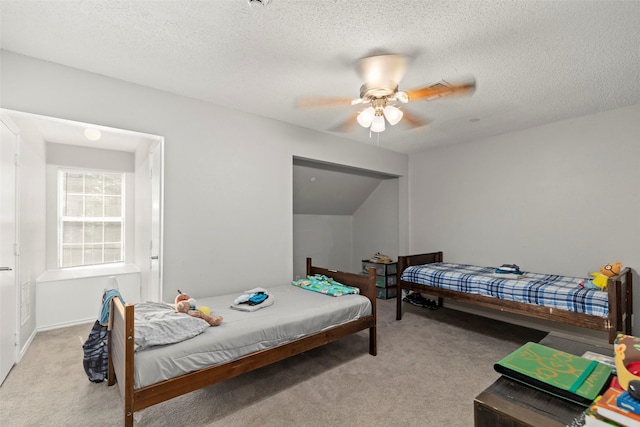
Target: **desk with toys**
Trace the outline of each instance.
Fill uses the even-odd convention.
[[[502,376],[474,399],[474,427],[562,427],[569,426],[576,427],[582,425],[577,420],[584,419],[585,406],[566,400],[511,379],[506,376]],[[612,356],[614,352],[613,345],[602,342],[592,342],[576,338],[572,339],[551,333],[539,342],[540,344],[575,355],[581,355],[590,352],[607,356]]]
[[[609,388],[602,393],[585,412],[585,425],[609,425],[612,421],[618,425],[632,427],[640,427],[640,338],[634,336],[620,334],[616,339],[614,346],[615,367],[617,376],[613,379]]]
[[[570,427],[589,426],[640,426],[640,338],[621,334],[617,338],[613,346],[606,343],[567,338],[551,333],[538,343],[573,355],[580,355],[616,368],[610,380],[603,382],[604,386],[597,386],[601,390],[590,405],[573,402],[505,376],[501,377],[489,387],[477,396],[474,402],[474,410],[475,426],[543,427],[566,426]]]

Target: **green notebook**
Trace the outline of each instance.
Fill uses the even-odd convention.
[[[587,406],[609,385],[612,374],[612,368],[599,362],[574,355],[535,343],[529,342],[495,364],[494,369],[503,375],[562,398]]]

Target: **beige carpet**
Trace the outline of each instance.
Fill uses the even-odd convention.
[[[540,340],[545,333],[443,308],[435,311],[414,307],[406,303],[403,321],[395,321],[395,300],[378,300],[378,357],[368,355],[368,334],[363,332],[323,347],[241,376],[206,388],[141,411],[137,419],[137,426],[223,426],[227,427],[257,425],[270,426],[473,426],[473,398],[499,377],[493,370],[493,363],[526,342]],[[0,389],[0,426],[119,426],[123,423],[122,405],[117,388],[89,382],[82,367],[82,345],[92,325],[88,324],[39,333],[19,364],[14,367]]]

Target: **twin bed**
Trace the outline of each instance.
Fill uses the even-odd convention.
[[[566,324],[607,332],[609,341],[612,344],[618,332],[632,335],[632,275],[629,268],[623,269],[620,274],[609,279],[606,291],[582,288],[578,283],[584,279],[562,276],[526,273],[524,278],[511,280],[495,277],[492,273],[495,268],[443,263],[443,252],[435,252],[405,256],[400,256],[398,260],[398,285],[396,315],[397,320],[402,319],[402,307],[403,289],[427,294],[438,297],[438,305],[442,305],[443,298],[483,307]]]
[[[109,366],[108,385],[118,384],[123,400],[125,426],[133,426],[133,413],[173,398],[282,360],[364,330],[369,329],[369,353],[374,356],[377,352],[376,329],[376,281],[375,270],[371,270],[367,276],[337,271],[314,266],[308,257],[307,262],[307,276],[323,275],[345,285],[360,288],[360,295],[329,296],[296,287],[289,284],[268,289],[269,297],[274,299],[274,305],[251,312],[228,309],[236,296],[232,295],[199,299],[200,304],[210,307],[225,318],[220,326],[207,328],[197,336],[174,344],[155,346],[136,351],[135,306],[130,304],[123,305],[119,298],[113,298],[110,314]]]

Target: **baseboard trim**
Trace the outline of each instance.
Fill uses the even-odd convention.
[[[37,332],[36,330],[32,331],[32,332],[27,340],[22,347],[18,355],[18,359],[15,364],[19,363],[22,358],[23,357],[36,336]]]
[[[89,318],[85,319],[77,320],[72,321],[49,325],[41,326],[37,328],[37,332],[41,332],[63,328],[73,326],[89,323],[93,323],[93,322],[98,319],[94,318]]]

